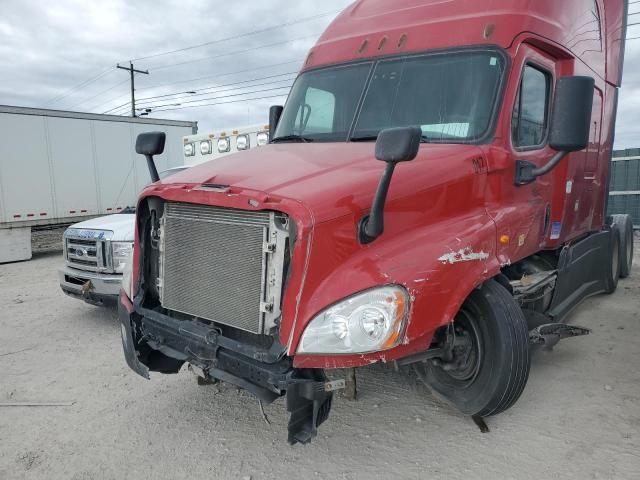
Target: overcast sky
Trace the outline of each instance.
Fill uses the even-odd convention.
[[[136,75],[138,107],[156,107],[158,117],[199,121],[200,132],[257,123],[266,123],[269,104],[284,102],[286,92],[308,49],[329,21],[352,0],[297,1],[273,0],[230,2],[191,0],[106,0],[99,2],[83,0],[58,0],[51,2],[32,0],[0,0],[0,63],[3,67],[0,82],[0,104],[96,112],[128,113],[129,89],[128,72],[114,68],[117,63],[237,35],[309,17],[316,18],[260,33],[172,54],[135,61],[135,68],[150,70],[150,75]],[[623,89],[620,100],[616,148],[640,147],[640,40],[628,42]],[[190,93],[144,100],[144,98],[198,90],[198,97]],[[640,36],[640,27],[630,27],[628,37]],[[199,104],[194,101],[219,104],[193,108],[182,108]],[[103,73],[98,79],[87,84],[81,84]],[[261,100],[237,101],[278,96]]]

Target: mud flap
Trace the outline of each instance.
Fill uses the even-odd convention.
[[[344,388],[344,380],[338,386],[336,382],[327,382],[324,373],[320,371],[314,371],[311,378],[297,382],[291,384],[287,390],[286,399],[287,410],[290,414],[288,426],[288,444],[293,445],[298,443],[307,445],[317,434],[317,429],[328,417],[331,407],[333,395],[332,391],[339,388]]]
[[[531,344],[541,345],[547,348],[552,348],[562,339],[590,334],[592,330],[582,327],[558,323],[551,323],[542,325],[534,329],[529,332],[529,340]]]

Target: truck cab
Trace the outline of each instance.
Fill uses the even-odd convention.
[[[187,363],[204,377],[236,384],[267,403],[286,395],[289,443],[309,443],[331,410],[332,392],[345,384],[327,378],[325,369],[352,369],[383,361],[414,368],[425,383],[462,412],[479,419],[503,412],[518,400],[528,380],[532,345],[554,346],[560,339],[589,333],[584,329],[564,323],[568,315],[585,297],[614,290],[633,260],[628,218],[606,218],[607,178],[613,142],[618,89],[621,85],[627,5],[623,0],[497,0],[490,2],[415,0],[358,0],[342,11],[310,51],[285,105],[270,109],[270,145],[203,164],[145,189],[138,203],[133,263],[119,300],[123,347],[129,367],[147,379],[150,372],[175,373]],[[150,138],[142,137],[137,147],[149,157],[160,152]]]

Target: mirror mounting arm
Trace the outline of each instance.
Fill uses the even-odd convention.
[[[570,152],[566,151],[561,151],[556,153],[552,159],[546,164],[541,167],[538,167],[534,164],[530,162],[522,160],[517,160],[515,167],[515,185],[518,186],[526,185],[532,183],[538,177],[547,174],[557,166],[564,158]]]
[[[154,183],[160,180],[160,179],[154,160],[153,155],[147,154],[143,155],[145,156],[147,162],[148,168],[152,182]]]
[[[362,218],[360,222],[359,235],[359,240],[361,244],[367,244],[372,242],[384,233],[384,208],[391,180],[395,169],[396,163],[387,161],[385,169],[376,191],[370,214]]]

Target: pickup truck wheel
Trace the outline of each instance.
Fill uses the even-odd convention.
[[[617,215],[612,215],[611,222],[618,228],[620,241],[619,252],[620,263],[619,268],[619,274],[620,278],[626,278],[630,275],[633,262],[634,252],[634,240],[633,223],[630,216],[625,214],[621,214]]]
[[[614,222],[611,226],[609,248],[607,258],[608,261],[605,270],[605,292],[611,294],[615,292],[617,288],[620,275],[620,233],[616,224]]]
[[[452,358],[431,360],[424,364],[425,372],[421,377],[435,393],[451,403],[463,413],[469,415],[489,416],[497,414],[511,407],[521,395],[527,382],[530,368],[530,357],[527,322],[520,308],[506,289],[491,279],[469,296],[456,316],[450,330],[455,336]]]

